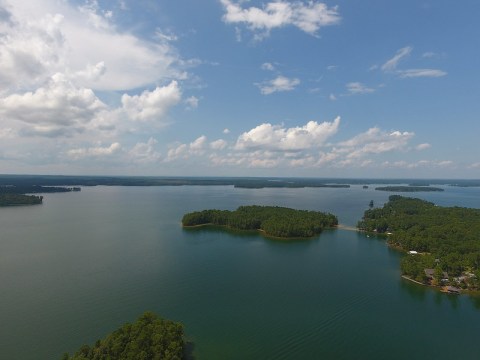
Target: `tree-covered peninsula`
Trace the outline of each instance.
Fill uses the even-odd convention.
[[[62,360],[158,360],[179,360],[187,358],[183,326],[179,323],[163,319],[150,312],[145,312],[137,321],[132,324],[128,323],[112,333],[108,335],[103,339],[99,340],[93,346],[83,345],[72,357],[68,354],[63,355]]]
[[[182,221],[183,226],[216,225],[241,230],[259,230],[270,236],[284,238],[300,238],[311,237],[320,234],[324,228],[330,228],[338,225],[338,218],[332,214],[315,211],[297,210],[283,207],[269,206],[241,206],[236,211],[220,210],[206,210],[184,214]]]
[[[366,210],[363,218],[358,224],[358,228],[368,232],[387,233],[389,244],[410,253],[401,260],[401,268],[403,275],[415,280],[426,284],[442,286],[451,285],[466,289],[480,289],[480,209],[476,209],[457,207],[441,207],[423,200],[392,195],[387,203],[381,208]]]
[[[42,204],[43,196],[28,195],[20,194],[0,193],[0,207],[7,206],[12,206],[31,205]]]

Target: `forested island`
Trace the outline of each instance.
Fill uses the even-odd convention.
[[[209,225],[224,226],[231,229],[244,230],[260,230],[269,236],[281,238],[303,238],[312,237],[321,233],[324,228],[332,228],[339,224],[336,216],[331,214],[316,211],[298,210],[283,207],[271,206],[261,206],[254,205],[250,206],[240,206],[236,211],[220,210],[206,210],[184,214],[182,221],[184,227]]]
[[[27,195],[22,194],[0,193],[0,207],[7,206],[35,205],[41,204],[43,200],[43,196]]]
[[[429,285],[448,287],[454,292],[456,288],[475,290],[480,290],[480,209],[476,209],[457,207],[441,207],[423,200],[392,195],[387,203],[381,208],[365,210],[363,219],[357,224],[360,230],[388,235],[388,243],[397,248],[410,253],[401,260],[401,270],[403,275],[418,282]]]
[[[0,194],[22,194],[47,193],[70,192],[75,192],[82,190],[78,187],[63,187],[53,186],[31,185],[27,185],[19,184],[17,185],[11,184],[7,185],[0,185]]]
[[[99,341],[98,339],[93,346],[83,345],[75,354],[71,356],[67,353],[62,356],[61,360],[154,360],[158,359],[167,360],[179,360],[188,358],[186,342],[184,336],[183,324],[163,319],[150,312],[146,312],[133,324],[128,323]]]
[[[80,191],[80,187],[59,187],[35,185],[29,185],[21,184],[17,185],[9,184],[7,185],[0,185],[0,206],[14,206],[33,205],[42,204],[43,200],[43,196],[27,195],[27,194],[50,193]]]
[[[398,192],[439,192],[444,191],[444,189],[436,187],[426,186],[412,186],[408,185],[410,186],[394,186],[376,187],[375,190],[383,191]]]

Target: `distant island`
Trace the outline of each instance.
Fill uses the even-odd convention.
[[[33,205],[42,204],[43,200],[43,196],[27,195],[25,194],[49,193],[79,191],[82,190],[78,187],[55,187],[51,186],[29,185],[17,185],[9,184],[7,185],[0,185],[0,207],[9,206],[16,206]]]
[[[258,230],[269,236],[281,238],[303,238],[312,237],[321,233],[324,228],[332,228],[339,224],[337,217],[331,214],[316,211],[298,210],[283,207],[269,206],[254,206],[240,206],[236,211],[220,210],[206,210],[195,212],[185,214],[182,219],[182,225],[186,227],[212,225],[223,226],[231,229],[242,230]]]
[[[161,318],[151,312],[145,312],[137,321],[132,324],[127,323],[101,340],[99,340],[92,346],[84,345],[71,356],[67,352],[62,356],[61,360],[71,360],[130,359],[135,360],[139,359],[150,360],[158,359],[171,360],[178,360],[188,358],[187,348],[182,324]]]
[[[0,194],[22,194],[47,193],[70,192],[74,192],[81,191],[81,188],[77,187],[66,187],[48,186],[36,185],[10,184],[8,185],[0,185]]]
[[[382,208],[370,209],[365,211],[363,219],[357,225],[359,229],[368,232],[388,235],[388,244],[409,253],[401,261],[402,274],[407,278],[423,284],[442,287],[447,291],[455,293],[461,290],[480,290],[480,209],[476,209],[457,207],[442,207],[423,200],[392,195],[389,200]]]
[[[20,194],[0,193],[0,207],[8,206],[12,206],[33,205],[42,204],[43,196],[28,195]]]
[[[444,189],[436,187],[426,186],[387,186],[383,187],[376,187],[375,190],[383,191],[398,192],[439,192],[444,191]]]

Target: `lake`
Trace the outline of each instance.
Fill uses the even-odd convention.
[[[233,210],[241,205],[272,205],[331,212],[338,216],[340,223],[354,226],[372,199],[377,207],[388,200],[389,193],[355,185],[350,188],[260,189],[237,189],[230,186],[140,187],[83,187],[81,192],[45,194],[43,206],[0,208],[0,359],[58,360],[64,352],[73,352],[85,343],[92,344],[126,322],[132,322],[146,310],[183,323],[189,340],[193,341],[195,360],[238,359],[478,359],[480,352],[478,337],[480,329],[480,298],[449,295],[401,279],[399,268],[401,254],[387,247],[384,241],[348,230],[327,230],[317,238],[301,241],[278,241],[266,239],[260,235],[207,229],[183,230],[180,222],[184,213],[209,208]],[[445,187],[445,192],[403,194],[432,201],[439,205],[480,207],[480,188]]]

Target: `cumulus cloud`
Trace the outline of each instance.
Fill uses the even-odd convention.
[[[140,95],[131,96],[127,94],[124,94],[121,99],[123,108],[131,119],[137,121],[148,121],[161,119],[169,109],[180,101],[181,97],[181,93],[177,81],[172,81],[169,85],[162,87],[158,87],[152,91],[145,91]]]
[[[260,84],[256,84],[260,89],[261,93],[264,95],[269,95],[276,92],[281,92],[290,91],[294,90],[296,86],[300,84],[300,80],[296,78],[291,79],[283,76],[279,76],[274,79]]]
[[[193,141],[189,144],[183,144],[185,143],[177,144],[170,148],[167,154],[165,161],[170,162],[175,160],[179,158],[186,159],[193,155],[203,155],[207,148],[207,138],[204,134]]]
[[[195,140],[196,141],[191,142],[189,146],[190,150],[195,152],[203,150],[207,141],[207,137],[203,135],[199,137]]]
[[[120,31],[112,22],[111,12],[100,10],[97,2],[91,1],[82,6],[78,7],[63,1],[40,0],[33,2],[7,0],[3,11],[8,11],[11,21],[4,27],[0,41],[0,82],[3,86],[26,88],[41,84],[55,73],[60,72],[75,77],[79,85],[96,90],[126,90],[148,85],[158,79],[178,76],[179,57],[174,47],[164,43],[160,44],[143,40],[127,32]]]
[[[351,94],[355,94],[353,95],[360,94],[364,94],[371,93],[375,91],[373,88],[370,88],[359,82],[351,82],[346,85],[347,91]]]
[[[429,149],[431,146],[431,144],[427,143],[424,143],[420,144],[416,146],[416,150],[420,150],[418,151]]]
[[[185,104],[186,104],[188,109],[193,109],[197,108],[199,103],[199,99],[198,98],[194,96],[190,96],[189,98],[185,99]]]
[[[133,148],[128,151],[128,155],[131,160],[135,162],[143,164],[157,162],[161,159],[161,154],[155,150],[155,145],[159,142],[152,137],[145,143],[140,142],[135,144]]]
[[[22,155],[14,157],[21,163],[34,158],[44,163],[68,159],[119,160],[142,163],[160,159],[160,153],[155,151],[155,141],[152,137],[145,144],[134,137],[140,133],[149,132],[159,124],[164,124],[167,112],[182,101],[182,93],[177,80],[186,79],[189,75],[184,72],[184,68],[195,65],[194,61],[183,61],[171,43],[174,35],[158,31],[156,38],[142,39],[128,30],[123,30],[115,24],[115,17],[112,11],[99,7],[99,2],[92,0],[76,2],[51,0],[22,1],[0,0],[0,119],[2,123],[0,134],[2,148],[16,147]],[[193,107],[199,102],[193,96],[185,101],[188,106]],[[135,144],[129,150],[119,144]],[[153,86],[166,81],[166,86]],[[147,89],[142,93],[138,93],[138,88]]]
[[[111,144],[111,145],[107,147],[97,146],[98,147],[80,148],[72,149],[67,152],[67,154],[71,159],[77,160],[86,158],[107,157],[113,155],[121,150],[121,145],[117,142],[116,142]]]
[[[267,36],[272,29],[288,26],[294,26],[307,33],[312,35],[316,35],[319,29],[323,27],[338,24],[341,20],[337,7],[328,7],[326,4],[315,1],[302,2],[302,1],[289,2],[283,1],[273,1],[268,3],[262,8],[255,7],[243,8],[240,2],[229,0],[221,0],[225,10],[223,21],[230,24],[245,24],[252,31],[256,33],[258,40]]]
[[[375,127],[348,140],[343,142],[340,142],[337,151],[347,154],[347,158],[358,158],[370,154],[378,154],[395,150],[404,150],[409,142],[414,136],[414,132],[402,132],[398,131],[388,132],[383,131],[376,127]]]
[[[321,146],[326,140],[337,132],[340,122],[340,117],[338,117],[332,122],[317,123],[316,121],[309,121],[306,125],[301,127],[285,128],[279,125],[273,125],[266,123],[260,125],[247,132],[244,132],[237,140],[235,147],[237,150],[254,149],[262,149],[278,151],[284,150],[293,151],[297,151]]]
[[[20,94],[13,94],[1,99],[0,100],[0,116],[11,121],[19,121],[32,125],[27,129],[31,134],[44,135],[48,136],[62,134],[71,134],[75,132],[82,131],[87,123],[93,120],[100,111],[107,107],[96,96],[92,90],[84,88],[77,87],[64,76],[60,74],[55,74],[44,87],[41,87],[32,92],[27,92]]]
[[[214,150],[221,150],[227,147],[228,143],[226,141],[222,139],[218,139],[210,143],[210,148]]]
[[[331,140],[338,134],[340,126],[340,118],[338,117],[332,121],[320,123],[312,120],[304,125],[289,128],[282,125],[274,125],[267,123],[261,124],[239,135],[234,143],[230,144],[222,138],[208,143],[206,136],[201,136],[189,143],[178,143],[171,147],[165,162],[181,160],[183,164],[192,164],[215,167],[256,168],[308,169],[331,168],[369,168],[382,167],[399,168],[406,165],[402,162],[384,162],[389,155],[404,154],[417,148],[409,144],[414,137],[413,132],[395,130],[388,132],[377,127],[371,128],[346,140],[337,142]],[[451,162],[429,161],[428,166],[433,167],[443,167],[452,166]],[[415,166],[427,166],[427,164],[418,161]],[[426,144],[421,144],[420,148],[427,148]],[[413,163],[405,163],[412,167]]]

